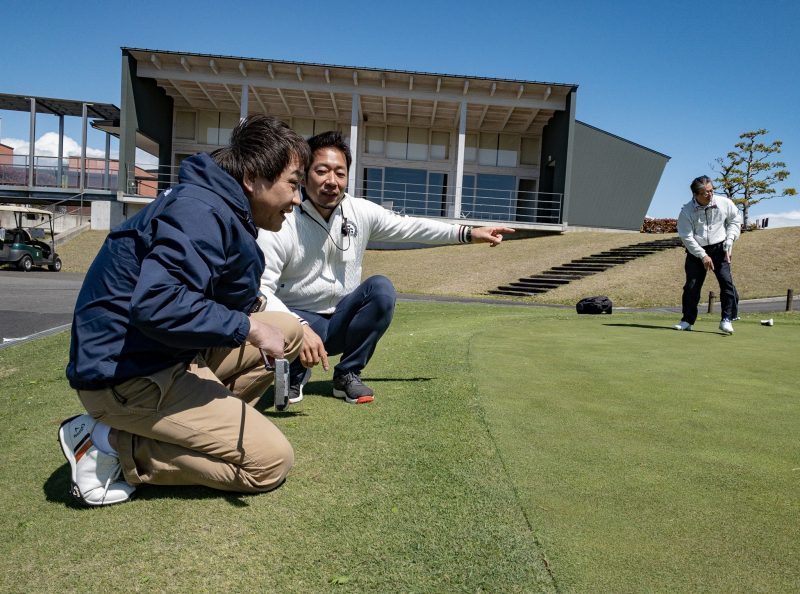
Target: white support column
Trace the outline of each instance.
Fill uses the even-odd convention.
[[[241,93],[240,110],[240,121],[244,120],[248,115],[249,85],[246,83],[242,85]]]
[[[350,145],[352,160],[351,166],[349,170],[348,185],[348,190],[351,195],[356,195],[356,184],[358,164],[359,147],[358,136],[361,109],[360,102],[360,95],[354,93],[352,97],[351,127],[350,140]]]
[[[62,113],[59,117],[59,134],[58,151],[57,174],[57,183],[58,187],[68,187],[68,184],[64,184],[63,175],[63,154],[64,132],[64,116]]]
[[[104,170],[103,189],[110,189],[109,184],[110,153],[111,135],[108,133],[106,133],[105,144],[105,153]]]
[[[81,146],[80,169],[80,181],[79,188],[82,193],[84,191],[86,182],[86,166],[87,124],[88,122],[87,111],[89,103],[82,103],[82,139]]]
[[[28,182],[28,186],[33,188],[34,182],[35,145],[36,109],[36,102],[35,98],[30,98],[30,119],[29,142]]]
[[[467,108],[466,101],[461,101],[460,107],[458,142],[456,158],[456,173],[454,203],[454,211],[453,216],[458,219],[461,214],[461,206],[463,187],[464,157],[465,147],[466,124]]]

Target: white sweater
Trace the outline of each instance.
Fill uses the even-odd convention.
[[[724,196],[714,195],[707,207],[698,207],[693,199],[684,205],[680,212],[677,224],[678,233],[687,250],[693,255],[701,259],[705,257],[706,253],[703,247],[723,242],[725,251],[730,252],[734,241],[739,237],[742,220],[739,210],[731,200]]]
[[[327,223],[310,202],[305,201],[288,214],[279,232],[259,231],[258,243],[264,253],[266,266],[261,283],[261,291],[267,298],[266,311],[288,311],[288,307],[325,314],[332,313],[340,300],[353,291],[361,282],[363,255],[370,240],[393,242],[412,242],[434,244],[466,243],[466,227],[428,219],[401,216],[367,200],[346,195]],[[343,236],[343,223],[347,226],[348,234]]]

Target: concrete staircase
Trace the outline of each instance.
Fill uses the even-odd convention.
[[[538,274],[522,278],[488,291],[489,294],[513,296],[527,296],[543,293],[581,278],[602,272],[610,268],[653,253],[682,246],[680,238],[672,238],[655,240],[612,249],[585,257],[557,266]]]

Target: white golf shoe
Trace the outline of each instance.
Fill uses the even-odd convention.
[[[734,330],[730,319],[725,318],[720,321],[719,329],[723,332],[727,334],[733,334]]]
[[[62,450],[71,468],[71,481],[70,494],[80,503],[87,506],[104,506],[128,501],[136,488],[121,478],[122,470],[118,458],[99,451],[92,441],[91,433],[97,421],[89,415],[84,414],[73,417],[63,422],[59,428],[58,437]]]
[[[692,325],[685,321],[681,321],[680,323],[673,326],[673,329],[681,331],[691,331],[692,329]]]

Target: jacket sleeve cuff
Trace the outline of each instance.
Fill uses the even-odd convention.
[[[237,346],[243,344],[246,340],[250,330],[250,321],[248,316],[244,313],[240,313],[241,317],[241,320],[237,328],[234,333],[234,340]]]

